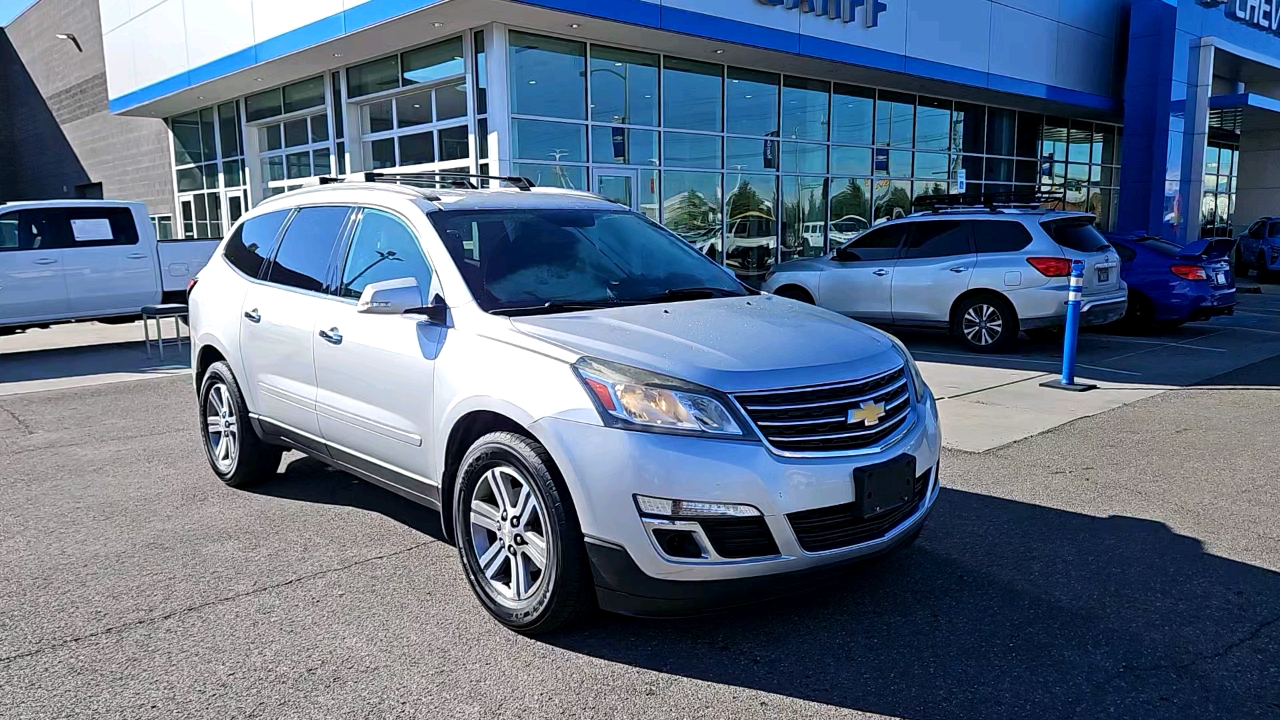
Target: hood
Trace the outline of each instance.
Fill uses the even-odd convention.
[[[1229,256],[1236,243],[1235,239],[1227,238],[1217,238],[1215,239],[1203,239],[1192,242],[1183,247],[1177,257],[1184,259],[1196,259],[1215,260],[1225,258]]]
[[[817,272],[825,269],[825,264],[826,256],[818,256],[820,257],[796,259],[784,262],[775,266],[769,276],[778,274],[798,272]]]
[[[896,369],[903,361],[892,341],[882,332],[829,311],[779,297],[764,295],[625,307],[542,316],[512,318],[513,326],[519,331],[586,355],[638,367],[728,392],[769,389],[844,381]]]

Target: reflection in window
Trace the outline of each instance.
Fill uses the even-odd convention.
[[[782,137],[803,140],[826,141],[828,137],[828,118],[830,98],[830,84],[826,82],[792,77],[786,77],[783,84],[782,107]]]
[[[913,142],[913,132],[915,116],[915,96],[885,91],[880,91],[876,103],[875,136],[875,144],[883,146],[903,147],[910,148]]]
[[[985,106],[956,102],[954,109],[952,146],[953,150],[969,153],[980,154],[984,152],[986,132],[985,120],[986,112]]]
[[[831,247],[836,247],[849,241],[855,236],[870,227],[871,209],[870,180],[863,178],[832,178],[830,185],[830,214],[831,222],[829,230]]]
[[[675,58],[665,58],[663,73],[663,125],[670,128],[723,132],[722,112],[723,66]]]
[[[725,168],[741,172],[759,172],[777,170],[779,163],[779,143],[775,140],[761,140],[732,137],[728,137],[726,141],[726,159]]]
[[[949,149],[951,130],[951,101],[920,97],[915,134],[915,148],[920,149],[945,151]]]
[[[552,164],[512,163],[513,171],[516,176],[528,178],[540,187],[555,187],[567,189],[584,190],[589,188],[587,181],[587,168],[579,166]]]
[[[783,234],[780,259],[784,262],[797,257],[818,257],[826,252],[827,211],[826,204],[827,195],[825,178],[791,176],[782,178],[783,217]]]
[[[872,149],[867,148],[832,146],[830,153],[830,173],[841,175],[870,175],[872,171]]]
[[[778,229],[776,211],[778,196],[776,175],[744,175],[734,174],[728,176],[733,185],[726,199],[727,235],[725,262],[741,280],[758,288],[775,261],[778,245]]]
[[[786,172],[817,174],[827,174],[827,152],[828,146],[824,144],[789,142],[783,142],[781,146],[781,171]]]
[[[565,123],[523,119],[514,119],[512,123],[512,150],[515,158],[534,160],[548,160],[574,162],[586,162],[587,158],[585,126]]]
[[[986,154],[990,155],[1011,156],[1015,154],[1016,121],[1017,115],[1016,111],[999,108],[988,108],[987,115]]]
[[[596,163],[609,163],[652,166],[658,165],[658,131],[642,130],[632,128],[603,126],[593,126],[591,130],[592,136],[592,161]]]
[[[871,89],[836,84],[833,91],[832,110],[831,142],[866,145],[872,144],[875,112],[875,91]]]
[[[910,181],[890,180],[876,180],[875,185],[874,214],[874,223],[901,218],[911,213],[912,190]]]
[[[509,35],[510,57],[511,113],[581,120],[586,120],[585,47],[583,43],[511,31]]]
[[[778,132],[778,100],[780,79],[778,75],[739,68],[730,67],[727,72],[726,97],[726,132],[734,134],[775,137]]]
[[[666,227],[712,259],[721,261],[724,247],[721,208],[721,175],[717,173],[666,171],[662,178],[663,216]]]
[[[669,166],[714,169],[722,168],[721,141],[720,136],[685,133],[669,133],[664,133],[663,144],[663,164]]]
[[[590,74],[591,78],[591,118],[594,122],[652,126],[658,126],[658,76],[659,56],[649,54],[597,46],[592,46],[591,52]]]

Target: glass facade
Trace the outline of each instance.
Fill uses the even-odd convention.
[[[1120,129],[1113,125],[1045,117],[1040,114],[773,73],[512,31],[508,53],[513,171],[541,184],[589,190],[643,211],[752,284],[759,284],[774,264],[794,258],[820,255],[875,223],[911,213],[915,200],[925,195],[1004,192],[1044,193],[1064,208],[1094,212],[1102,229],[1114,228],[1119,183]]]
[[[178,214],[177,225],[170,218],[167,231],[157,228],[157,235],[179,236],[186,239],[221,238],[226,228],[236,221],[248,208],[247,180],[245,170],[243,132],[239,102],[231,102],[170,118],[169,125],[173,138],[175,180]]]
[[[1238,163],[1240,152],[1238,144],[1211,140],[1206,147],[1204,169],[1204,186],[1200,216],[1200,237],[1229,237],[1232,230],[1232,221],[1235,214]]]

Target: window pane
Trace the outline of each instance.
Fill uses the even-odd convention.
[[[257,278],[266,262],[274,251],[280,229],[291,212],[286,210],[264,214],[248,220],[236,230],[226,244],[224,254],[230,264],[250,277]]]
[[[309,152],[302,152],[289,154],[285,157],[286,173],[287,179],[293,179],[306,178],[311,176],[311,157]]]
[[[228,224],[233,224],[244,214],[244,206],[243,195],[238,194],[230,195],[227,198],[228,217],[227,220]]]
[[[309,144],[310,140],[308,122],[306,118],[295,120],[284,123],[284,141],[285,147],[296,147]]]
[[[775,210],[778,204],[777,177],[772,175],[731,176],[733,184],[726,201],[727,229],[725,263],[745,282],[758,287],[775,261],[778,245],[778,226]]]
[[[729,170],[741,172],[761,172],[773,170],[777,170],[779,165],[779,142],[775,140],[761,140],[730,137],[725,139],[726,145],[726,160],[725,167]]]
[[[875,90],[836,84],[833,91],[831,140],[835,142],[867,145],[871,145],[874,125]]]
[[[1005,159],[987,158],[985,162],[985,167],[984,180],[990,182],[997,182],[1008,183],[1014,181],[1014,161]]]
[[[263,175],[266,182],[285,180],[284,160],[283,156],[274,156],[261,159]]]
[[[666,227],[712,259],[720,261],[723,249],[721,178],[720,173],[675,172],[669,171],[663,173],[662,182],[664,221]]]
[[[436,88],[435,95],[437,121],[443,121],[467,116],[467,102],[465,85],[462,81],[458,83]]]
[[[181,168],[176,172],[177,192],[186,192],[197,191],[203,189],[204,183],[203,173],[200,167]]]
[[[282,130],[282,126],[278,124],[271,125],[259,128],[259,151],[273,151],[283,149]]]
[[[217,189],[219,186],[219,167],[216,162],[200,166],[204,177],[204,185],[205,189]]]
[[[540,164],[526,163],[513,163],[513,172],[518,176],[530,179],[539,187],[558,187],[567,189],[588,190],[586,167],[577,166]]]
[[[332,172],[331,163],[331,157],[329,149],[319,149],[312,152],[312,162],[313,174],[317,176],[323,176],[328,175]]]
[[[198,223],[205,222],[209,219],[208,208],[205,199],[207,195],[199,194],[192,197],[194,205],[195,213],[195,219]],[[201,237],[207,237],[207,225],[206,228],[202,233]]]
[[[739,68],[730,67],[727,71],[726,100],[726,132],[737,134],[763,136],[776,136],[778,129],[778,102],[780,77],[778,75]]]
[[[400,87],[399,86],[399,61],[397,55],[374,61],[348,69],[348,89],[349,97],[355,98]]]
[[[913,200],[922,197],[948,195],[952,186],[946,181],[929,181],[916,181],[913,185]]]
[[[463,57],[463,37],[457,37],[430,46],[409,51],[402,54],[401,63],[404,86],[421,83],[430,83],[449,77],[466,73]]]
[[[511,122],[513,127],[512,148],[514,157],[521,159],[583,162],[587,160],[585,126],[572,124],[522,119],[516,119]]]
[[[252,95],[245,98],[247,122],[255,122],[282,114],[282,104],[281,93],[280,89],[276,89]]]
[[[1039,159],[1039,144],[1041,131],[1043,123],[1043,117],[1038,114],[1023,112],[1018,112],[1015,154],[1020,158]]]
[[[969,153],[980,154],[984,152],[986,132],[985,121],[986,110],[985,106],[957,102],[954,109],[952,144],[953,150]]]
[[[324,292],[327,282],[331,258],[335,245],[347,218],[348,209],[344,207],[308,207],[297,211],[280,242],[280,248],[268,272],[267,281],[315,292]]]
[[[1218,171],[1220,151],[1219,148],[1210,146],[1205,148],[1204,163],[1204,174],[1216,174]]]
[[[386,138],[364,143],[363,147],[365,168],[371,170],[391,168],[396,166],[396,151],[395,138]]]
[[[1116,129],[1112,126],[1097,125],[1098,128],[1102,134],[1102,149],[1101,162],[1108,164],[1114,164],[1118,162],[1116,150]]]
[[[919,101],[917,124],[915,132],[915,147],[919,149],[940,150],[945,151],[949,149],[951,129],[951,101],[922,97]]]
[[[405,128],[423,124],[428,124],[433,121],[432,98],[432,91],[425,90],[397,97],[394,101],[396,108],[396,115],[398,127]],[[364,106],[372,112],[383,109],[372,106]],[[374,121],[372,114],[366,122],[371,126]],[[378,107],[385,104],[377,103]]]
[[[660,222],[659,170],[639,170],[640,180],[638,198],[640,212],[655,222]]]
[[[1035,183],[1039,181],[1040,167],[1038,162],[1030,160],[1018,160],[1016,164],[1014,181],[1018,183]]]
[[[872,170],[872,149],[866,148],[832,146],[830,150],[830,170],[833,174],[848,175],[870,175]]]
[[[783,233],[781,251],[782,262],[799,257],[816,257],[825,253],[827,221],[826,202],[826,178],[800,177],[782,177]]]
[[[485,51],[485,39],[484,30],[474,32],[473,41],[473,46],[475,54],[475,62],[474,77],[476,81],[475,103],[476,107],[476,114],[481,115],[487,114],[487,65]]]
[[[217,159],[216,134],[217,136],[215,112],[211,107],[200,111],[201,141],[205,161],[213,161]]]
[[[1071,123],[1068,141],[1068,161],[1086,163],[1091,159],[1093,123],[1074,120]]]
[[[219,130],[223,157],[236,157],[242,154],[240,146],[240,128],[238,107],[235,102],[222,104],[218,108]]]
[[[198,113],[191,113],[186,115],[174,117],[170,121],[174,141],[175,157],[175,165],[185,165],[204,161],[202,144],[200,138],[200,122]]]
[[[283,112],[286,114],[323,106],[325,105],[325,92],[324,75],[283,87]]]
[[[414,165],[435,162],[435,135],[432,131],[400,137],[399,142],[400,153],[399,160],[399,165]]]
[[[907,178],[912,176],[912,153],[908,151],[889,151],[889,175],[893,177]]]
[[[723,70],[722,66],[674,58],[666,58],[663,72],[663,121],[665,127],[719,132],[723,130],[722,115]]]
[[[944,153],[915,153],[915,168],[914,177],[929,180],[947,181],[950,177],[951,156]]]
[[[656,131],[642,130],[619,127],[593,126],[592,131],[592,161],[596,163],[612,163],[654,166],[658,165],[658,135]]]
[[[782,136],[795,139],[824,141],[828,139],[830,88],[829,83],[801,78],[785,77],[782,100]]]
[[[328,118],[328,114],[321,114],[310,117],[310,124],[311,132],[310,134],[312,143],[326,142],[329,138]]]
[[[487,118],[478,118],[476,122],[477,132],[476,143],[477,141],[478,158],[482,160],[489,158],[489,131]]]
[[[920,258],[947,257],[971,253],[969,223],[952,220],[940,220],[914,223],[904,257],[908,259]]]
[[[392,114],[392,100],[387,100],[361,105],[361,128],[362,134],[369,134],[388,131],[394,129]]]
[[[584,120],[586,116],[585,85],[585,44],[517,32],[510,32],[509,37],[510,51],[511,113]]]
[[[591,116],[595,122],[658,126],[658,55],[593,46],[590,68],[592,101]]]
[[[345,263],[339,296],[358,300],[368,284],[404,278],[416,278],[424,303],[431,288],[432,273],[416,236],[402,221],[392,215],[368,208],[364,212],[351,242],[351,247]]]
[[[669,166],[718,169],[722,167],[721,140],[720,136],[666,132],[663,138],[663,164]]]
[[[901,218],[911,213],[911,181],[900,181],[878,180],[875,184],[874,222]]]
[[[342,142],[338,142],[336,148],[337,174],[342,175],[347,175],[347,166],[346,145]]]
[[[831,224],[829,230],[831,247],[835,247],[844,243],[870,227],[871,205],[869,180],[860,178],[832,178],[830,189],[831,193],[830,210]]]
[[[915,96],[880,90],[876,103],[876,119],[875,144],[909,148],[913,145],[913,134],[915,114]]]
[[[466,125],[438,130],[440,148],[439,157],[440,161],[464,160],[469,158],[469,131]]]
[[[345,137],[344,118],[346,104],[342,98],[340,73],[334,72],[331,76],[331,93],[334,100],[334,106],[337,110],[334,116],[335,139],[340,141]]]
[[[824,144],[788,142],[782,142],[781,147],[781,170],[785,172],[823,174],[827,173],[827,154],[828,146]]]

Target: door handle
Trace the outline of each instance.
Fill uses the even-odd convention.
[[[257,308],[244,312],[244,317],[251,322],[255,323],[259,323],[261,319],[261,316]]]
[[[874,270],[873,274],[879,277],[883,277],[889,274],[889,271],[885,269],[879,269],[875,271]]]
[[[338,345],[342,343],[343,337],[337,328],[332,328],[328,331],[320,330],[318,334],[321,338],[333,345]]]
[[[961,273],[966,272],[970,269],[966,267],[953,267],[949,270],[954,273]]]
[[[34,261],[34,264],[41,265],[49,265],[57,263],[57,259],[53,258],[41,258]]]
[[[147,254],[141,253],[133,253],[128,255],[127,254],[127,258],[137,260],[149,258]]]

